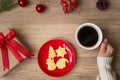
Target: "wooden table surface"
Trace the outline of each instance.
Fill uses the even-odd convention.
[[[0,29],[5,28],[13,28],[17,31],[19,39],[32,51],[35,55],[31,60],[27,59],[21,63],[8,73],[5,77],[1,77],[0,80],[95,80],[97,75],[98,75],[98,69],[96,61],[96,57],[98,53],[98,50],[88,51],[81,49],[77,44],[74,37],[75,31],[79,25],[85,22],[91,22],[96,24],[102,29],[104,36],[104,37],[108,38],[110,42],[113,46],[115,49],[115,59],[113,63],[113,66],[118,76],[118,80],[120,80],[120,34],[120,0],[109,0],[111,4],[109,8],[110,9],[108,9],[104,11],[99,11],[96,7],[96,1],[98,0],[79,0],[79,7],[74,12],[66,14],[64,14],[62,8],[60,4],[60,0],[30,0],[30,5],[24,8],[19,7],[19,6],[10,11],[0,13]],[[59,78],[56,78],[48,76],[42,72],[37,63],[37,54],[39,49],[42,45],[45,42],[49,40],[56,38],[63,39],[67,41],[74,47],[76,54],[76,63],[74,67],[71,72],[64,76]],[[40,3],[44,4],[47,6],[47,10],[43,13],[42,14],[38,14],[35,10],[35,6]]]

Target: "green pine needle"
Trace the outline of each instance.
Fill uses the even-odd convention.
[[[12,0],[0,0],[0,12],[4,11],[8,11],[16,7],[18,5]]]

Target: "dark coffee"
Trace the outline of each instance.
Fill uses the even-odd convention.
[[[95,45],[97,43],[98,39],[98,35],[97,31],[93,28],[89,26],[86,26],[81,29],[80,30],[78,33],[77,37],[79,41],[83,46],[87,47],[91,47]]]

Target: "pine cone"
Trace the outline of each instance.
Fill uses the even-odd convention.
[[[108,8],[109,4],[107,0],[98,0],[97,4],[96,2],[96,7],[100,10],[104,10]]]

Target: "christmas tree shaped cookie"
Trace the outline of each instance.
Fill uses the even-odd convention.
[[[51,46],[50,45],[49,50],[48,58],[52,58],[52,60],[55,56],[56,58],[56,53],[53,47]]]

